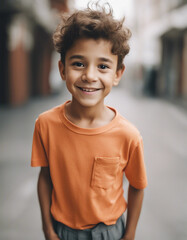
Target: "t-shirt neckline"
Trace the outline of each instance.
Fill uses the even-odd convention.
[[[92,135],[99,134],[104,132],[110,129],[114,126],[116,121],[117,121],[118,116],[118,112],[113,108],[108,106],[107,107],[113,111],[114,111],[115,115],[115,117],[107,124],[97,128],[83,128],[78,126],[73,123],[66,117],[65,112],[65,105],[70,102],[72,101],[68,100],[61,106],[60,117],[64,125],[70,130],[74,132],[79,134]]]

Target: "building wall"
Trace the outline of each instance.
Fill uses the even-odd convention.
[[[52,34],[56,27],[58,19],[59,12],[68,11],[68,0],[33,0],[23,1],[25,0],[8,1],[2,0],[3,2],[0,6],[0,80],[0,105],[6,105],[15,106],[23,104],[28,101],[30,97],[37,95],[46,95],[50,94],[49,74],[51,67],[51,58],[53,50],[52,41]]]
[[[183,61],[182,68],[182,75],[181,90],[181,95],[185,97],[187,100],[187,66],[186,68],[187,64],[187,30],[184,34],[183,50],[182,55],[182,63]]]
[[[164,1],[158,0],[134,0],[136,15],[136,27],[138,39],[137,42],[139,49],[141,60],[139,58],[140,65],[144,70],[144,75],[143,75],[146,92],[149,93],[149,86],[155,86],[154,93],[171,98],[182,97],[186,98],[186,86],[187,82],[185,66],[186,62],[186,41],[187,19],[187,0],[168,0]],[[155,84],[151,84],[150,81],[156,81]],[[157,74],[152,74],[153,71],[157,71]],[[156,80],[152,76],[156,76]]]
[[[18,105],[22,103],[27,101],[30,95],[29,88],[29,81],[30,83],[29,74],[29,68],[30,62],[29,55],[31,48],[31,40],[30,27],[26,18],[21,14],[15,14],[11,19],[10,23],[7,29],[8,33],[7,44],[8,42],[8,49],[7,53],[8,57],[8,63],[7,67],[8,73],[8,103],[13,106],[14,105]]]

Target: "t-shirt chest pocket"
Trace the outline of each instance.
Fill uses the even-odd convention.
[[[120,160],[120,158],[118,157],[96,157],[94,163],[92,175],[91,184],[92,187],[96,187],[100,188],[107,189],[112,187],[116,180],[117,174],[119,170]]]

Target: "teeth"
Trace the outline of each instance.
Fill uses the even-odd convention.
[[[86,89],[82,88],[82,90],[88,92],[92,92],[96,90],[97,89]]]
[[[82,91],[89,92],[93,92],[98,90],[99,89],[91,88],[86,89],[88,88],[83,88],[79,87]]]

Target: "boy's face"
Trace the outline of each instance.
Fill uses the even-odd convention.
[[[118,56],[111,53],[111,43],[105,40],[101,39],[97,40],[91,39],[78,39],[71,48],[67,51],[65,59],[65,67],[60,60],[59,65],[60,72],[62,79],[66,81],[67,88],[72,95],[72,100],[77,102],[83,106],[88,107],[94,106],[98,104],[103,104],[105,98],[111,90],[112,86],[114,86],[118,84],[123,73],[124,69],[117,70],[117,66]]]

